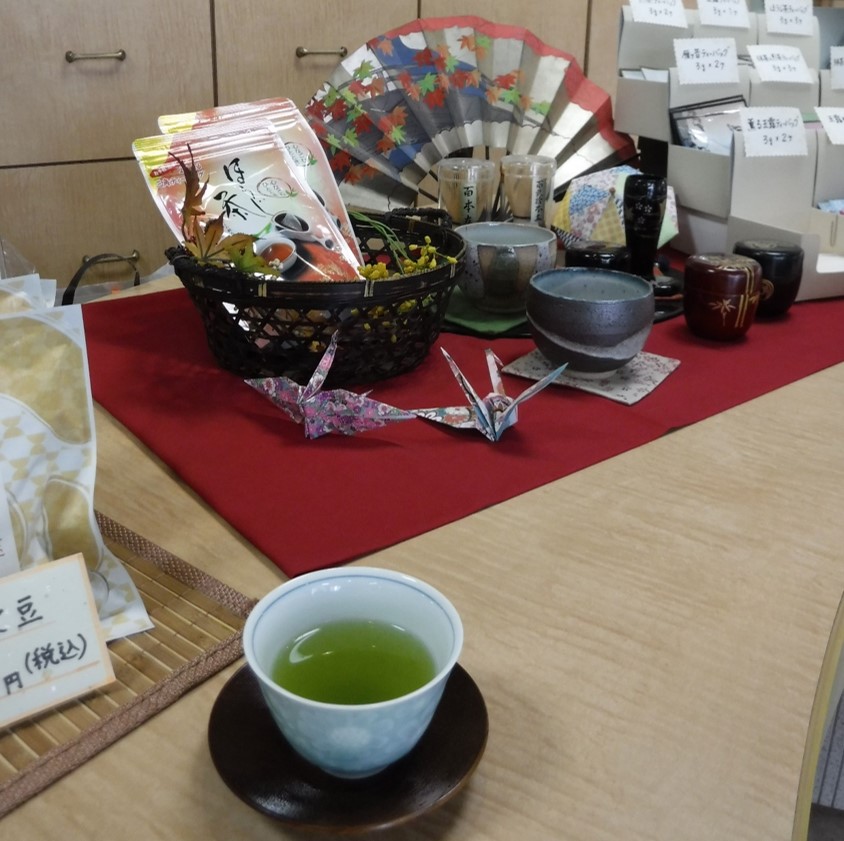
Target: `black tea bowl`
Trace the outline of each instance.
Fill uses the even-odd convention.
[[[608,376],[632,360],[642,349],[653,325],[655,305],[652,285],[641,277],[622,271],[599,268],[572,267],[552,269],[535,274],[530,281],[527,292],[526,311],[533,339],[540,352],[555,365],[568,364],[567,373],[595,377]]]

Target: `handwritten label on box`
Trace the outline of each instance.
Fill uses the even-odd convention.
[[[746,157],[767,157],[806,156],[808,152],[805,128],[800,109],[789,107],[751,107],[741,109],[741,123]]]
[[[688,22],[682,0],[630,0],[630,6],[633,22],[675,27],[688,29]]]
[[[815,110],[822,125],[830,141],[834,145],[844,145],[844,108],[838,107],[826,107],[817,106]]]
[[[784,82],[811,83],[813,79],[802,53],[798,47],[789,45],[757,45],[747,45],[750,56],[762,82]]]
[[[698,12],[700,24],[704,26],[716,26],[740,29],[750,29],[750,20],[746,0],[697,0]]]
[[[833,90],[840,90],[844,89],[844,46],[836,45],[832,45],[829,50],[830,54],[830,88]]]
[[[88,573],[82,554],[76,555],[35,567],[0,579],[0,727],[4,727],[114,681],[114,674],[88,579]]]
[[[707,84],[725,84],[738,83],[739,79],[736,43],[734,38],[692,38],[688,39],[674,39],[674,51],[680,85]]]
[[[813,0],[765,0],[765,14],[767,30],[771,33],[797,35],[813,35],[813,30],[812,20],[813,16]]]

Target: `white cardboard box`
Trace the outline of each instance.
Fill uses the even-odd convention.
[[[614,127],[619,131],[633,135],[669,142],[672,137],[668,117],[668,82],[625,78],[622,71],[637,71],[643,68],[666,71],[676,63],[674,48],[674,39],[692,37],[692,25],[698,13],[686,10],[687,28],[640,23],[633,20],[632,11],[628,4],[621,8],[619,28],[617,59],[618,77],[614,113]]]
[[[671,144],[668,149],[667,162],[667,180],[674,187],[678,203],[688,209],[725,220],[729,214],[731,189],[731,157]],[[741,95],[749,104],[750,92],[749,68],[743,65],[739,70],[739,82],[734,84],[680,85],[677,68],[670,69],[669,94],[669,108]]]
[[[794,107],[805,113],[811,112],[820,103],[820,79],[818,71],[809,70],[814,80],[809,83],[787,82],[768,82],[762,81],[756,69],[750,69],[749,73],[750,83],[750,98],[748,104],[752,106],[773,107]]]
[[[715,216],[686,208],[678,204],[678,224],[679,232],[671,241],[671,247],[685,254],[718,253],[723,253],[727,251],[727,232],[728,218]]]
[[[669,183],[674,187],[679,204],[690,210],[724,219],[734,212],[733,197],[736,188],[733,175],[733,160],[730,156],[713,154],[672,144],[668,147],[666,175]],[[692,103],[698,95],[701,101],[737,95],[744,96],[749,105],[787,106],[796,107],[803,113],[811,113],[818,103],[819,85],[808,85],[760,83],[757,72],[751,68],[741,67],[739,85],[679,86],[676,68],[670,70],[669,95],[669,108]],[[807,188],[814,185],[814,172],[806,174],[801,168],[799,178],[806,178]],[[770,177],[781,181],[782,158],[773,170]],[[794,167],[789,167],[789,173],[794,174]]]
[[[671,132],[668,112],[669,100],[669,83],[619,77],[617,84],[616,102],[614,110],[614,128],[619,132],[666,142],[671,141]]]
[[[840,89],[835,90],[831,88],[831,73],[829,69],[822,69],[820,72],[820,105],[826,107],[844,107],[844,90]]]
[[[803,279],[797,300],[814,299],[844,295],[844,223],[841,216],[821,211],[814,207],[815,197],[843,197],[839,190],[844,190],[844,147],[831,145],[823,130],[807,130],[808,155],[804,157],[782,157],[747,157],[742,136],[738,133],[734,139],[732,202],[727,228],[727,245],[730,250],[736,241],[747,239],[771,239],[800,245],[805,252]]]
[[[674,39],[692,37],[692,26],[697,19],[697,13],[686,10],[687,28],[641,23],[634,21],[630,5],[624,5],[621,10],[617,59],[617,67],[619,71],[632,69],[637,70],[642,68],[667,69],[675,65]]]
[[[812,23],[813,31],[811,35],[792,35],[781,33],[769,33],[767,27],[767,19],[765,13],[759,13],[757,17],[757,43],[799,47],[809,68],[817,69],[821,67],[819,20],[813,14]]]
[[[692,26],[692,38],[734,38],[736,43],[736,49],[739,56],[748,54],[747,45],[757,43],[758,35],[758,28],[757,15],[752,13],[748,14],[749,27],[745,29],[730,27],[707,26],[700,24],[695,11]]]
[[[730,211],[731,181],[731,157],[675,145],[668,147],[667,181],[674,189],[678,204],[688,209],[714,216],[726,218]]]

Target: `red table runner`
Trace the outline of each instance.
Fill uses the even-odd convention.
[[[138,437],[236,529],[290,576],[345,562],[455,520],[657,438],[669,430],[687,425],[844,360],[844,299],[800,303],[781,320],[757,322],[742,342],[721,344],[693,338],[680,317],[654,326],[645,350],[682,360],[678,369],[650,395],[631,407],[570,388],[550,386],[519,409],[519,421],[495,445],[478,433],[450,429],[421,420],[411,420],[353,437],[330,435],[314,441],[263,396],[217,366],[207,348],[202,322],[182,289],[83,306],[93,397]],[[489,390],[483,349],[491,346],[506,365],[534,347],[528,339],[489,340],[443,333],[432,352],[417,370],[372,386],[372,397],[405,409],[462,404],[463,397],[438,347],[445,347],[481,394]],[[527,380],[505,375],[505,388],[514,396],[530,384]]]

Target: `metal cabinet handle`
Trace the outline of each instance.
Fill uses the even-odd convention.
[[[319,50],[312,50],[302,46],[297,46],[294,54],[299,58],[316,55],[336,55],[344,59],[348,54],[348,48],[344,46],[335,49]]]
[[[138,286],[140,282],[140,274],[137,265],[140,255],[136,248],[128,255],[121,255],[114,253],[104,253],[93,256],[83,256],[81,264],[62,293],[61,305],[68,305],[73,304],[76,290],[87,271],[96,265],[104,263],[127,262],[134,271],[133,285]]]
[[[82,257],[82,264],[86,264],[92,261],[99,263],[108,263],[125,261],[134,264],[140,259],[140,255],[137,249],[133,249],[129,255],[109,254],[103,254],[93,257],[86,255]]]
[[[113,52],[95,53],[79,53],[69,50],[65,53],[65,58],[68,63],[71,63],[82,60],[88,60],[111,59],[121,61],[125,61],[127,54],[125,50],[121,49]]]

